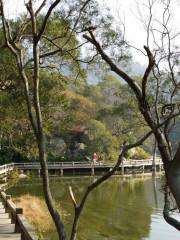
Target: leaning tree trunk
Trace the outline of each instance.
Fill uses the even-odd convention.
[[[174,197],[179,210],[180,210],[180,144],[178,148],[178,149],[171,164],[171,166],[170,168],[167,172],[167,181],[171,191]]]
[[[49,211],[53,219],[56,226],[57,231],[59,236],[59,240],[65,240],[67,239],[65,229],[63,224],[60,218],[59,214],[57,210],[54,206],[52,197],[49,184],[48,167],[46,159],[45,148],[45,138],[43,133],[42,132],[38,140],[39,158],[40,160],[42,172],[43,190],[46,203]]]
[[[37,129],[38,129],[36,138],[37,140],[39,152],[39,159],[41,164],[42,174],[43,188],[45,200],[49,211],[53,219],[59,236],[59,240],[65,240],[67,239],[64,225],[60,216],[54,204],[50,189],[49,183],[48,168],[46,156],[46,151],[45,147],[46,143],[45,137],[43,129],[43,123],[41,109],[39,93],[39,83],[40,79],[39,72],[40,72],[39,65],[40,54],[39,50],[39,46],[35,32],[34,34],[33,43],[34,69],[34,75],[33,79],[34,83],[33,93],[34,97],[34,107],[36,115]],[[36,32],[35,30],[33,31]]]
[[[152,114],[148,99],[147,88],[148,79],[155,66],[155,56],[151,52],[148,46],[144,46],[148,59],[148,65],[146,69],[142,78],[141,85],[134,79],[120,68],[112,59],[103,49],[99,42],[94,35],[93,31],[88,30],[89,35],[84,34],[83,37],[95,47],[97,51],[101,56],[101,57],[109,66],[111,70],[123,79],[129,86],[135,95],[137,102],[139,106],[139,110],[144,118],[144,119],[150,128],[155,137],[162,160],[164,164],[164,168],[167,182],[174,197],[176,201],[179,211],[180,209],[180,151],[180,146],[173,160],[171,154],[169,146],[168,141],[162,128],[162,124],[159,120],[159,116]],[[176,115],[177,117],[180,113],[177,113]],[[157,98],[155,103],[157,105]],[[169,121],[171,119],[165,119]]]

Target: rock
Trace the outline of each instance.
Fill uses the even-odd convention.
[[[78,143],[74,146],[76,147],[76,151],[83,150],[85,149],[85,144],[83,143]]]
[[[20,175],[19,173],[19,179],[27,179],[29,177],[25,174],[21,173]]]
[[[65,142],[62,138],[58,137],[53,137],[55,138],[51,138],[49,141],[48,147],[50,151],[51,151],[54,156],[58,156],[62,155],[63,151],[64,153],[66,149],[66,144]]]

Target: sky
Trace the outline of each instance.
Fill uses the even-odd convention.
[[[136,1],[132,0],[98,0],[99,3],[103,5],[107,6],[111,9],[113,14],[117,15],[117,21],[119,21],[118,18],[118,14],[122,15],[123,20],[125,16],[126,31],[127,31],[128,38],[131,38],[133,43],[134,42],[136,44],[141,45],[140,42],[144,42],[140,39],[143,39],[137,34],[135,33],[136,29],[141,30],[140,26],[138,24],[136,20],[135,22],[135,16],[133,16],[132,9],[135,5],[134,2]],[[8,16],[16,16],[24,10],[25,10],[24,4],[24,0],[5,0],[6,12]],[[127,16],[128,14],[128,18]]]
[[[149,18],[149,10],[147,7],[148,1],[152,2],[154,0],[102,0],[98,0],[102,5],[102,2],[110,8],[114,17],[120,22],[119,19],[121,18],[124,23],[125,27],[125,36],[130,45],[143,51],[143,46],[146,45],[147,39],[147,35],[144,24]],[[180,32],[179,24],[180,22],[180,4],[178,0],[171,0],[172,3],[170,9],[172,16],[171,20],[168,25],[172,27],[172,32]],[[157,21],[162,22],[164,8],[159,4],[160,0],[156,0],[156,3],[152,9],[153,15],[153,19],[157,19]],[[135,59],[142,64],[147,63],[147,58],[139,51],[131,47],[131,50]],[[153,48],[154,46],[152,39],[150,39],[150,47]],[[155,23],[156,28],[160,29],[159,24]],[[156,35],[156,38],[159,39],[159,35]],[[177,43],[178,45],[180,41],[179,38]]]
[[[108,6],[111,10],[112,13],[116,20],[116,24],[119,24],[120,20],[124,22],[125,28],[125,36],[129,43],[131,45],[139,49],[143,50],[143,46],[146,45],[146,38],[147,34],[143,26],[143,22],[147,17],[147,8],[141,5],[149,2],[154,0],[97,0],[101,6]],[[25,0],[4,0],[6,6],[6,11],[8,16],[16,16],[23,11],[24,7],[23,6]],[[180,21],[180,13],[179,15],[180,5],[176,5],[177,0],[172,0],[174,5],[173,6],[172,11],[175,17],[174,23],[172,20],[172,25],[178,28],[178,25]],[[138,51],[133,48],[131,50],[133,54],[135,61],[139,62],[142,64],[146,63],[146,58]],[[158,18],[162,16],[162,8],[157,4],[153,9],[154,14]],[[141,3],[138,8],[137,2]],[[40,3],[43,0],[39,0]]]
[[[146,39],[145,31],[144,30],[142,24],[139,20],[136,14],[136,7],[135,0],[110,0],[112,1],[105,0],[103,5],[107,5],[111,9],[113,16],[115,16],[117,23],[121,21],[124,23],[125,27],[125,36],[132,46],[136,46],[138,48],[142,48],[145,43]],[[99,0],[100,4],[102,1],[103,0]]]

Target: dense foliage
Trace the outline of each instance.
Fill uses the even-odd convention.
[[[44,120],[43,125],[47,140],[47,151],[49,161],[60,160],[66,161],[83,160],[90,160],[94,151],[96,152],[99,160],[112,161],[117,159],[121,145],[125,142],[132,143],[148,130],[137,110],[138,107],[130,90],[126,84],[122,84],[120,80],[116,78],[107,71],[102,70],[103,74],[99,77],[97,84],[88,81],[88,73],[85,69],[86,65],[74,60],[80,56],[79,43],[77,36],[73,33],[69,41],[67,33],[71,21],[64,19],[62,13],[56,12],[50,18],[41,41],[41,47],[46,53],[52,46],[52,38],[55,42],[56,47],[63,41],[68,41],[65,49],[52,56],[47,57],[46,60],[41,62],[40,76],[41,80],[40,87],[40,96],[43,118]],[[32,129],[28,118],[22,83],[17,71],[15,60],[7,49],[3,47],[4,43],[2,36],[0,38],[0,66],[1,70],[0,87],[0,162],[35,160],[38,158],[38,150]],[[27,70],[29,77],[33,79],[33,75],[31,69],[31,54],[28,47],[32,42],[32,38],[21,42],[24,46],[25,55],[28,60]],[[107,43],[118,38],[113,30],[108,32],[103,32],[104,45],[110,50]],[[21,16],[15,21],[11,21],[14,37],[19,30],[25,16]],[[110,28],[112,20],[110,17],[105,20],[101,19],[102,26],[106,28],[105,22]],[[151,139],[143,147],[147,152],[152,152]],[[130,59],[125,48],[121,58],[126,63]],[[31,34],[31,28],[29,25],[23,34],[26,35]],[[136,157],[149,156],[148,154],[142,154],[143,150],[140,150]],[[43,16],[38,17],[38,23],[40,26]],[[33,80],[30,84],[30,92],[32,87]],[[56,39],[57,34],[62,37]],[[131,153],[127,156],[133,156]]]
[[[121,145],[124,141],[132,142],[146,131],[146,127],[141,118],[137,113],[137,107],[127,86],[122,84],[120,81],[110,74],[104,74],[97,84],[91,84],[85,79],[74,87],[73,79],[69,76],[63,76],[48,70],[41,70],[41,101],[44,119],[44,129],[48,140],[47,148],[50,161],[59,160],[68,161],[75,160],[79,161],[84,160],[91,159],[92,153],[97,151],[98,159],[109,161],[117,159],[119,150]],[[14,87],[13,91],[5,90],[1,90],[1,110],[0,114],[1,128],[1,162],[15,161],[36,160],[38,153],[33,134],[25,110],[26,106],[20,94],[18,95],[19,88]],[[126,157],[145,158],[150,156],[140,150],[134,156],[130,154]],[[151,152],[151,139],[144,147],[146,151]],[[129,98],[124,98],[125,94]],[[123,117],[128,114],[129,117]]]

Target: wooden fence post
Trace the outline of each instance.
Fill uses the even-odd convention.
[[[5,205],[5,209],[8,210],[8,206],[7,201],[11,199],[11,195],[6,195]]]
[[[11,220],[13,224],[14,222],[15,226],[15,233],[21,233],[21,229],[18,222],[18,216],[16,215],[21,214],[23,214],[23,209],[21,208],[16,208],[14,216],[13,215]]]

